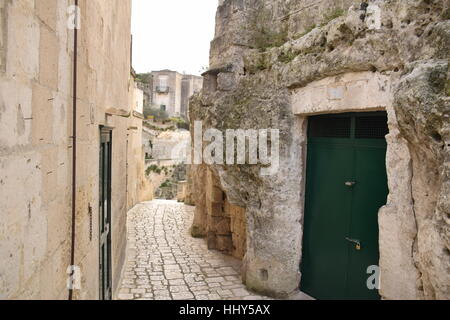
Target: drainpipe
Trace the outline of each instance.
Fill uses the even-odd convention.
[[[129,209],[128,205],[129,193],[128,185],[129,173],[128,153],[129,145],[129,135],[127,132],[126,149],[126,209],[127,213]]]
[[[79,1],[75,0],[75,19],[74,38],[73,69],[73,132],[72,137],[73,141],[72,154],[72,201],[71,242],[71,260],[70,264],[71,268],[71,281],[74,275],[75,255],[76,227],[76,177],[77,171],[76,172],[77,141],[77,63],[78,41],[78,9]],[[72,285],[69,289],[69,300],[73,300],[73,288]]]

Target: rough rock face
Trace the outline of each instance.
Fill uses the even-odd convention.
[[[423,290],[426,298],[448,299],[450,295],[449,285],[450,261],[450,170],[450,137],[449,79],[449,62],[442,60],[426,60],[408,64],[404,75],[399,81],[395,94],[395,105],[402,134],[409,144],[413,167],[412,192],[416,221],[418,230],[416,247],[414,249],[414,259],[421,274]]]
[[[305,134],[306,118],[298,117],[292,112],[292,92],[315,81],[354,72],[371,72],[389,77],[392,88],[392,120],[390,124],[392,142],[404,141],[404,150],[388,152],[387,166],[392,165],[390,180],[391,194],[395,190],[397,175],[401,175],[398,181],[411,181],[409,186],[399,186],[398,197],[390,196],[393,207],[380,213],[380,234],[394,226],[412,242],[389,253],[384,240],[380,241],[382,280],[398,272],[413,272],[409,278],[398,284],[392,283],[380,291],[384,299],[407,298],[450,299],[450,182],[449,149],[450,144],[449,103],[450,0],[376,1],[364,2],[346,1],[266,0],[225,0],[220,2],[217,14],[216,36],[211,46],[211,68],[205,75],[204,90],[191,100],[191,121],[202,120],[204,128],[231,129],[280,129],[280,171],[274,176],[261,176],[259,165],[209,166],[218,178],[231,204],[246,208],[247,222],[247,246],[243,274],[248,288],[267,294],[284,297],[296,290],[301,277],[299,266],[301,254],[303,211]],[[206,191],[202,179],[206,165],[198,168],[196,188],[198,202]],[[387,257],[400,254],[405,264],[412,267],[390,266]],[[410,158],[410,164],[396,170],[394,158],[397,151],[402,159]],[[411,215],[401,215],[403,205],[412,207]],[[201,212],[197,212],[196,221],[203,220]]]

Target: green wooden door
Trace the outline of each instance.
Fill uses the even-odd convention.
[[[367,289],[367,267],[379,264],[378,242],[378,211],[386,202],[388,191],[385,165],[386,147],[385,135],[388,134],[386,113],[373,113],[329,115],[309,118],[307,174],[303,250],[301,270],[302,274],[301,290],[318,299],[379,299],[378,291]]]

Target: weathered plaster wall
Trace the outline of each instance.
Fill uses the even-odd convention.
[[[1,1],[1,53],[0,90],[0,261],[0,299],[67,299],[66,270],[70,263],[71,192],[72,144],[72,85],[73,31],[68,29],[68,8],[72,1],[62,0],[34,0],[30,1]],[[81,0],[81,29],[79,33],[78,78],[78,98],[77,221],[76,265],[82,268],[82,289],[74,292],[77,299],[97,299],[99,295],[98,271],[99,257],[98,207],[99,125],[113,126],[113,193],[112,198],[113,272],[114,284],[117,284],[124,253],[126,212],[127,208],[126,171],[127,150],[126,143],[131,118],[119,116],[130,112],[128,84],[130,77],[130,29],[131,1],[119,1]]]
[[[285,296],[297,289],[301,274],[299,264],[301,257],[306,133],[307,115],[334,112],[388,110],[389,125],[387,165],[390,193],[387,205],[380,211],[380,262],[382,282],[381,294],[385,299],[450,298],[448,191],[449,100],[448,61],[450,49],[449,1],[416,0],[406,1],[333,1],[224,0],[220,2],[217,14],[216,36],[211,45],[211,69],[205,76],[204,91],[191,100],[190,115],[192,121],[202,120],[204,127],[243,129],[280,128],[280,171],[272,177],[259,176],[259,166],[199,166],[192,183],[197,187],[207,169],[217,174],[230,202],[246,209],[247,223],[247,247],[243,274],[248,288],[277,296]],[[205,211],[200,209],[196,212],[194,227],[205,219]],[[197,200],[206,192],[200,188]]]

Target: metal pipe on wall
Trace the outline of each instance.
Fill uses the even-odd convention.
[[[75,256],[76,228],[76,176],[77,172],[76,168],[77,145],[77,64],[78,42],[78,30],[79,26],[78,23],[79,1],[75,0],[75,17],[74,38],[73,69],[73,132],[72,137],[73,141],[72,152],[72,207],[71,246],[71,252],[70,270],[71,272],[70,279],[72,282],[74,276]],[[71,282],[71,286],[69,288],[69,300],[73,300],[73,287]]]

